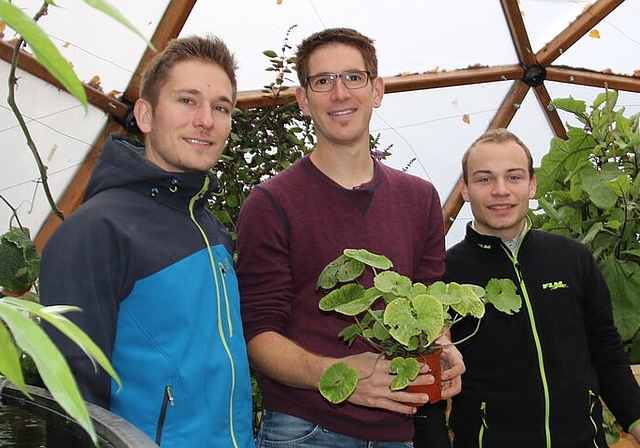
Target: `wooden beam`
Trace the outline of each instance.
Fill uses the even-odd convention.
[[[502,7],[516,52],[519,60],[524,67],[529,67],[537,63],[531,45],[524,23],[519,5],[517,0],[501,0]]]
[[[562,138],[566,138],[566,129],[555,108],[550,109],[549,106],[551,99],[549,94],[545,86],[543,85],[534,88],[534,91],[538,100],[539,105],[545,114],[548,122],[555,136]]]
[[[523,68],[517,65],[511,65],[484,67],[472,67],[452,71],[432,72],[385,78],[385,92],[389,93],[404,92],[437,88],[469,85],[481,83],[519,79],[523,76]]]
[[[604,88],[606,87],[617,90],[640,93],[640,77],[636,76],[617,75],[586,70],[581,70],[565,67],[560,67],[552,66],[547,68],[546,73],[546,79],[550,81],[562,82],[562,83]]]
[[[549,65],[565,52],[576,42],[602,20],[617,7],[625,1],[623,0],[599,0],[589,7],[574,21],[567,26],[564,30],[537,52],[535,58],[539,64],[545,67]]]
[[[109,96],[98,90],[86,84],[83,84],[89,103],[90,104],[102,110],[106,113],[121,118],[125,116],[127,112],[127,106],[116,98]],[[18,61],[18,68],[60,89],[64,89],[61,83],[54,77],[29,53],[21,50]],[[12,60],[14,50],[14,46],[3,40],[0,40],[0,58],[10,64]]]

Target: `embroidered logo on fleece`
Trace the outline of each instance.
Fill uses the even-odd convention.
[[[542,289],[544,290],[548,289],[549,290],[566,289],[570,287],[569,286],[561,280],[557,281],[545,283],[542,284]]]
[[[487,250],[492,248],[492,245],[490,244],[478,244],[479,247],[483,249],[487,249]]]

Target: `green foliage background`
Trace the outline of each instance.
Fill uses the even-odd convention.
[[[569,97],[553,100],[551,105],[572,115],[577,123],[567,125],[567,139],[553,138],[549,152],[544,156],[537,172],[538,188],[536,196],[539,206],[531,215],[535,227],[569,236],[587,245],[597,259],[612,295],[614,320],[621,335],[631,362],[640,364],[640,212],[638,205],[640,198],[640,164],[638,157],[640,150],[639,115],[626,116],[623,108],[616,108],[618,92],[607,91],[598,95],[588,108],[586,102]]]

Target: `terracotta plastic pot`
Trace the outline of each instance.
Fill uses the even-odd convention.
[[[433,404],[441,400],[441,366],[440,361],[442,350],[439,349],[431,353],[414,357],[418,362],[427,364],[430,368],[429,374],[433,375],[435,379],[434,383],[427,385],[409,385],[404,391],[415,393],[425,393],[429,395],[429,403]],[[416,405],[412,403],[408,405]]]

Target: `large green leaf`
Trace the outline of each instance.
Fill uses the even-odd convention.
[[[517,312],[521,309],[522,303],[522,299],[517,293],[515,284],[509,279],[499,279],[493,278],[488,283],[486,287],[486,293],[484,297],[485,303],[491,303],[498,310],[507,314],[512,314]]]
[[[484,316],[485,310],[484,304],[482,300],[469,285],[459,285],[455,283],[448,286],[448,291],[454,296],[459,299],[450,305],[456,312],[462,316],[472,316],[480,319]]]
[[[0,309],[5,323],[10,330],[17,345],[32,358],[44,383],[54,398],[60,405],[91,437],[96,444],[97,438],[92,422],[66,360],[38,324],[8,303],[3,298],[0,302]]]
[[[619,332],[623,341],[628,341],[637,333],[640,328],[640,297],[638,293],[640,290],[640,267],[637,263],[630,261],[622,261],[608,256],[601,264],[603,274],[606,280],[611,293],[614,319]]]
[[[621,176],[626,177],[615,164],[607,163],[602,166],[600,170],[596,170],[593,166],[584,168],[581,173],[581,178],[583,187],[590,199],[599,209],[604,210],[609,209],[615,206],[619,196],[618,192],[619,188],[625,188],[625,193],[628,188],[628,183],[626,189],[621,183]],[[614,190],[610,182],[620,187]]]
[[[12,305],[20,310],[25,310],[34,315],[48,322],[77,344],[89,358],[92,362],[95,361],[121,386],[119,377],[102,351],[88,336],[88,335],[72,322],[60,314],[69,311],[80,311],[78,307],[57,305],[45,307],[38,303],[31,302],[13,298],[6,298],[5,302]]]
[[[394,271],[384,271],[375,276],[374,281],[374,286],[383,293],[392,293],[397,296],[407,297],[411,294],[412,288],[412,281],[407,277],[401,275]]]
[[[358,381],[358,374],[356,370],[352,368],[345,362],[339,362],[334,364],[326,370],[321,377],[319,383],[319,391],[324,397],[332,403],[337,404],[343,402],[355,391]]]
[[[319,308],[323,311],[334,311],[341,305],[364,298],[365,288],[358,284],[346,284],[339,288],[330,292],[320,299],[319,304]]]
[[[48,71],[63,85],[66,90],[80,101],[86,108],[87,102],[86,94],[83,86],[69,62],[65,60],[56,47],[36,22],[29,17],[17,7],[5,0],[0,0],[0,16],[7,25],[14,30],[28,43],[31,50],[36,58],[43,66]]]
[[[415,311],[417,320],[422,331],[426,334],[428,343],[431,344],[440,336],[444,323],[444,314],[445,310],[440,300],[429,294],[423,294],[415,297],[410,301]]]
[[[392,263],[386,256],[374,254],[365,249],[345,249],[343,252],[345,256],[358,260],[367,265],[377,269],[385,270],[389,269],[394,266]]]
[[[345,282],[353,280],[359,277],[364,272],[365,264],[357,260],[350,258],[343,254],[325,266],[318,279],[317,287],[326,290],[332,289],[334,287],[340,282]]]
[[[29,396],[22,371],[20,361],[20,354],[17,349],[6,326],[2,323],[5,319],[4,314],[0,308],[0,373],[20,389],[25,395]]]
[[[410,382],[416,378],[420,371],[420,364],[415,358],[408,358],[396,357],[390,362],[389,372],[397,376],[392,381],[390,385],[390,390],[401,390],[406,388]]]

